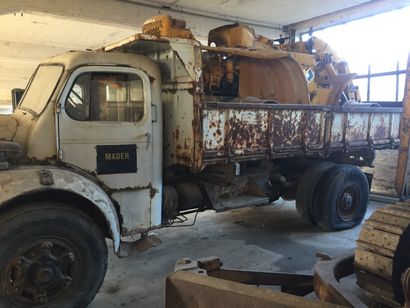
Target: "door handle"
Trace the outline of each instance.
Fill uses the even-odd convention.
[[[146,133],[142,135],[137,136],[136,138],[139,139],[143,137],[147,138],[146,139],[146,145],[145,149],[148,150],[150,144],[151,134],[147,132],[148,133]]]
[[[158,119],[156,118],[158,118],[157,115],[157,106],[154,104],[151,105],[152,120],[153,124],[155,121],[156,123]]]

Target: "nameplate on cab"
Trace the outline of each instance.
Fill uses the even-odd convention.
[[[126,145],[96,145],[97,159],[97,174],[105,174],[128,173],[133,173],[137,172],[137,161],[136,144],[130,144]]]

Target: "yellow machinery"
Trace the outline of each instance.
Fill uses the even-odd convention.
[[[186,22],[183,20],[175,19],[168,15],[159,15],[161,16],[156,16],[149,19],[145,22],[142,29],[142,33],[151,35],[159,37],[176,37],[190,39],[194,39],[194,37],[190,30],[186,28]]]
[[[208,51],[225,52],[227,54],[214,54],[210,61],[204,64],[204,77],[215,89],[224,81],[228,86],[234,82],[234,76],[239,75],[239,96],[254,96],[264,99],[272,99],[280,103],[307,103],[317,105],[339,105],[351,100],[360,100],[357,90],[352,84],[352,78],[356,75],[350,73],[346,62],[341,61],[333,50],[323,41],[314,37],[307,42],[289,43],[274,44],[274,41],[263,36],[255,34],[254,30],[246,25],[234,24],[224,26],[211,30],[208,37]],[[247,59],[239,56],[247,52],[254,55],[252,60]],[[281,91],[292,92],[293,96],[287,97],[283,95]],[[276,76],[283,76],[278,81]],[[297,62],[297,66],[291,65]],[[225,75],[226,80],[222,80]]]
[[[251,27],[240,24],[230,24],[211,30],[208,36],[208,46],[201,46],[203,50],[202,68],[206,95],[229,97],[233,99],[245,99],[252,97],[284,104],[340,105],[351,100],[360,100],[357,90],[352,84],[352,78],[356,75],[350,73],[346,63],[340,60],[332,49],[324,42],[317,38],[312,38],[307,42],[274,44],[273,40],[255,33]],[[187,28],[184,20],[175,19],[168,15],[159,15],[149,19],[143,24],[142,34],[158,37],[196,40],[191,31]]]

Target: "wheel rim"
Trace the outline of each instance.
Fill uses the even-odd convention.
[[[53,238],[47,238],[34,241],[27,245],[20,248],[17,255],[11,259],[6,268],[6,284],[7,292],[13,301],[30,305],[47,304],[58,300],[65,296],[72,287],[74,281],[77,276],[78,266],[78,255],[70,244],[65,241]]]
[[[354,185],[346,185],[342,190],[338,197],[336,206],[337,212],[338,217],[344,222],[348,222],[352,220],[357,209],[359,205],[359,189]]]

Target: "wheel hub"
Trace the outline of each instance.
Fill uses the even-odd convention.
[[[341,192],[337,201],[336,210],[337,208],[337,214],[342,221],[346,221],[346,222],[350,221],[353,217],[356,210],[358,206],[359,200],[359,193],[357,187],[353,185],[347,185]]]
[[[348,209],[353,205],[353,198],[351,194],[347,193],[346,192],[343,196],[342,201],[345,208]]]
[[[6,272],[8,279],[8,283],[7,290],[10,296],[17,302],[31,304],[45,304],[63,295],[67,289],[70,287],[77,264],[75,256],[70,247],[62,242],[56,240],[54,241],[40,241],[26,249],[22,249],[20,254],[9,262]]]
[[[58,270],[51,264],[40,264],[40,267],[33,270],[31,275],[29,275],[32,279],[33,283],[36,285],[46,285],[50,283],[55,279],[59,279],[57,272]],[[30,266],[32,267],[28,270],[30,271],[34,266]]]

